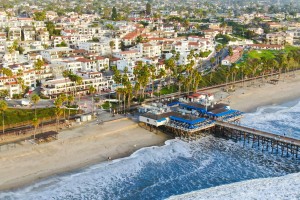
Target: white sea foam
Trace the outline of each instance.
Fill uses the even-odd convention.
[[[141,149],[137,151],[128,157],[98,164],[77,172],[60,176],[52,177],[19,190],[0,194],[0,199],[9,200],[20,199],[24,200],[39,199],[39,200],[58,199],[70,200],[79,199],[163,199],[171,195],[184,193],[196,190],[239,181],[257,178],[275,176],[281,176],[293,172],[300,172],[298,164],[293,166],[286,160],[245,147],[238,143],[208,136],[197,141],[188,143],[176,139],[167,141],[165,145],[161,147],[149,147]],[[255,113],[246,114],[243,124],[269,130],[277,127],[272,123],[282,122],[281,128],[291,127],[295,130],[300,130],[300,123],[296,123],[299,116],[300,103],[290,106],[274,106],[265,108],[261,108]],[[216,197],[215,199],[225,199]],[[288,123],[294,123],[292,126]],[[257,189],[251,191],[254,193]],[[216,193],[216,195],[223,192]]]
[[[242,125],[250,127],[269,132],[275,133],[279,135],[284,135],[300,139],[300,100],[296,104],[292,105],[286,104],[288,105],[272,106],[268,106],[259,108],[256,113],[247,113],[241,122]]]
[[[168,198],[170,200],[226,200],[251,200],[255,199],[274,200],[281,200],[285,199],[290,200],[300,200],[300,173],[296,173],[280,177],[272,178],[268,178],[252,180],[230,184],[211,188],[189,193]]]
[[[163,163],[178,157],[183,157],[188,158],[192,157],[192,153],[188,145],[180,140],[175,139],[173,140],[166,141],[165,145],[161,147],[156,146],[143,148],[137,151],[130,156],[125,158],[118,159],[92,166],[84,170],[79,172],[57,177],[53,177],[43,181],[34,184],[18,191],[9,192],[0,194],[0,199],[46,199],[60,197],[68,198],[68,195],[77,194],[81,191],[88,191],[91,187],[90,183],[96,186],[98,182],[100,187],[109,188],[111,184],[115,184],[117,182],[130,182],[131,177],[135,176],[147,165],[153,163],[158,163],[163,164]]]

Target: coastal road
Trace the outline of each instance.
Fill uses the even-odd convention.
[[[225,57],[229,55],[228,48],[226,47],[222,49],[221,48],[220,52],[215,53],[215,55],[213,57],[217,60],[213,63],[211,63],[210,60],[211,59],[203,61],[202,67],[199,67],[198,70],[199,72],[204,70],[215,69],[216,69],[221,62]]]

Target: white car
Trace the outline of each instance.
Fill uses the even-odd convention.
[[[9,97],[5,97],[5,100],[10,101],[8,100],[13,100]]]

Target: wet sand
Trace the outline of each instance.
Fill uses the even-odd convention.
[[[6,190],[18,188],[44,178],[62,173],[80,169],[90,165],[105,161],[109,158],[114,159],[128,156],[137,150],[143,147],[158,145],[163,145],[165,141],[169,139],[165,134],[150,132],[140,127],[137,123],[126,118],[110,122],[106,122],[102,125],[97,125],[95,121],[86,124],[79,127],[63,131],[59,135],[59,139],[51,142],[35,145],[28,142],[18,146],[14,149],[0,152],[0,190]]]

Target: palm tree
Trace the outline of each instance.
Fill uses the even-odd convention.
[[[36,94],[35,94],[31,96],[31,102],[34,104],[35,108],[35,118],[37,118],[36,107],[37,103],[40,101],[40,97]]]
[[[184,81],[184,76],[180,73],[178,76],[178,89],[179,93],[181,93],[181,89],[183,81]]]
[[[34,69],[37,73],[38,71],[39,76],[38,74],[38,80],[41,81],[41,70],[44,68],[42,68],[44,65],[44,61],[42,59],[38,59],[35,63],[34,61]]]
[[[32,121],[32,125],[33,125],[35,129],[33,135],[33,139],[35,140],[36,133],[37,127],[38,127],[40,122],[39,121],[37,118],[34,118]]]
[[[2,135],[4,136],[5,127],[4,122],[4,116],[6,109],[7,111],[8,106],[6,101],[2,100],[0,100],[0,110],[2,113]]]
[[[154,81],[156,77],[156,70],[155,66],[151,65],[149,66],[151,75],[152,87],[152,95],[154,92]]]
[[[173,72],[176,65],[175,60],[172,56],[170,59],[166,60],[165,61],[165,69],[169,72],[166,74],[170,75],[168,77],[168,88],[170,88],[171,78],[172,72]]]
[[[62,107],[63,102],[62,98],[58,97],[54,102],[54,104],[56,108],[55,107],[56,121],[56,130],[58,130],[59,118],[61,116],[62,112],[61,105]]]
[[[70,73],[70,71],[68,70],[64,70],[62,73],[62,74],[65,79],[65,91],[67,94],[67,78],[69,77]]]
[[[126,84],[126,88],[124,89],[126,89],[127,97],[127,108],[130,109],[130,105],[132,96],[132,92],[133,88],[132,89],[132,84],[129,82],[130,83]]]
[[[17,80],[18,83],[21,87],[23,93],[26,87],[24,83],[24,80],[20,77],[18,77]]]
[[[159,72],[158,76],[160,79],[160,87],[162,84],[162,79],[166,76],[166,72],[162,67]],[[158,91],[158,86],[157,89]]]
[[[109,44],[111,51],[111,56],[113,53],[113,49],[115,46],[115,42],[113,40],[109,42]]]
[[[194,92],[196,92],[198,88],[198,86],[202,78],[200,73],[198,72],[196,72],[194,78],[195,76],[194,81],[194,85],[193,86]]]
[[[92,97],[92,115],[94,115],[94,94],[95,94],[97,90],[96,89],[92,84],[89,88],[89,93]]]
[[[228,82],[230,74],[231,75],[228,67],[226,66],[222,66],[222,72],[224,75],[226,79],[226,86],[225,84],[226,91],[228,88],[227,89],[228,86]]]
[[[74,101],[74,96],[70,95],[67,97],[67,98],[69,106],[70,107],[70,106]],[[68,119],[70,118],[70,113],[71,109],[69,108],[69,112]]]
[[[115,90],[118,97],[118,100],[119,108],[120,110],[120,105],[121,95],[123,91],[123,88],[119,87]]]
[[[149,83],[150,71],[148,67],[149,66],[143,66],[143,68],[141,72],[140,73],[140,81],[142,88],[142,96],[144,99],[145,95],[145,91],[146,87],[148,84]]]
[[[82,77],[79,76],[74,74],[69,74],[69,78],[74,84],[74,96],[76,96],[77,90],[77,85],[83,84],[82,83],[82,79],[83,81]],[[79,96],[79,102],[80,100],[80,94]]]
[[[75,81],[76,85],[81,85],[83,82],[83,78],[77,75],[75,77]],[[80,92],[79,94],[79,103],[80,101]]]
[[[67,102],[68,98],[66,94],[64,93],[62,94],[59,95],[60,100],[61,98],[62,104],[66,102]],[[65,118],[65,106],[63,109],[64,115],[64,120]]]
[[[244,87],[244,83],[245,71],[245,65],[246,67],[245,63],[241,63],[239,66],[239,70],[241,74],[242,80],[242,87]]]
[[[94,94],[96,91],[96,89],[92,84],[89,88],[89,94]]]

